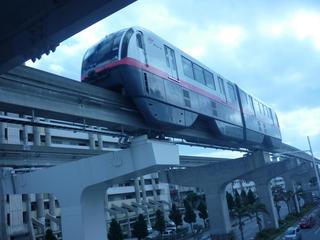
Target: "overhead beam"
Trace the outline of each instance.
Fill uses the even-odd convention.
[[[39,58],[43,54],[54,50],[61,42],[91,25],[96,22],[110,15],[135,1],[136,0],[94,0],[86,1],[68,0],[64,1],[56,0],[47,1],[39,0],[11,0],[1,5],[0,26],[1,35],[0,40],[0,73],[5,72],[14,67],[21,64],[29,59],[34,59]]]

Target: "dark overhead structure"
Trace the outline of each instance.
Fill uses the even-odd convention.
[[[92,0],[88,1],[66,0],[13,0],[9,1],[5,1],[1,3],[0,21],[0,73],[5,72],[14,67],[30,59],[37,59],[44,53],[48,54],[57,47],[59,43],[96,22],[110,15],[135,1],[136,0]]]

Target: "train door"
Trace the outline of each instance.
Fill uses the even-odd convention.
[[[144,42],[143,33],[139,31],[138,31],[136,35],[137,46],[138,52],[138,57],[140,61],[147,65],[148,65],[147,58],[146,50]]]
[[[178,79],[178,76],[176,62],[174,50],[169,47],[165,45],[164,46],[166,60],[166,64],[169,71],[168,70],[169,77],[173,78],[174,79]]]

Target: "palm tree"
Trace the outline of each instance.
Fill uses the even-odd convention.
[[[251,218],[251,210],[250,206],[243,206],[239,208],[237,208],[237,207],[233,209],[232,214],[232,216],[237,218],[238,220],[239,228],[241,235],[241,239],[244,240],[243,229],[245,224],[244,221],[245,217],[247,217]]]
[[[258,225],[259,231],[260,233],[262,230],[262,226],[261,219],[259,215],[259,213],[263,213],[269,215],[269,213],[266,207],[266,205],[260,202],[255,202],[255,203],[251,205],[251,211],[254,215],[255,216],[257,225]]]

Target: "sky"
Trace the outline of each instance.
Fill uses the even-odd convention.
[[[80,79],[81,62],[84,52],[91,46],[108,34],[130,26],[140,26],[150,30],[184,51],[266,103],[277,112],[284,142],[304,150],[308,149],[307,136],[310,137],[315,156],[320,157],[320,37],[320,1],[266,1],[250,1],[180,0],[140,0],[113,14],[61,43],[54,53],[42,56],[40,60],[33,63],[28,60],[27,65],[77,80]],[[212,149],[181,147],[180,153],[206,156],[229,157],[236,157],[240,155],[236,152],[216,151]]]

